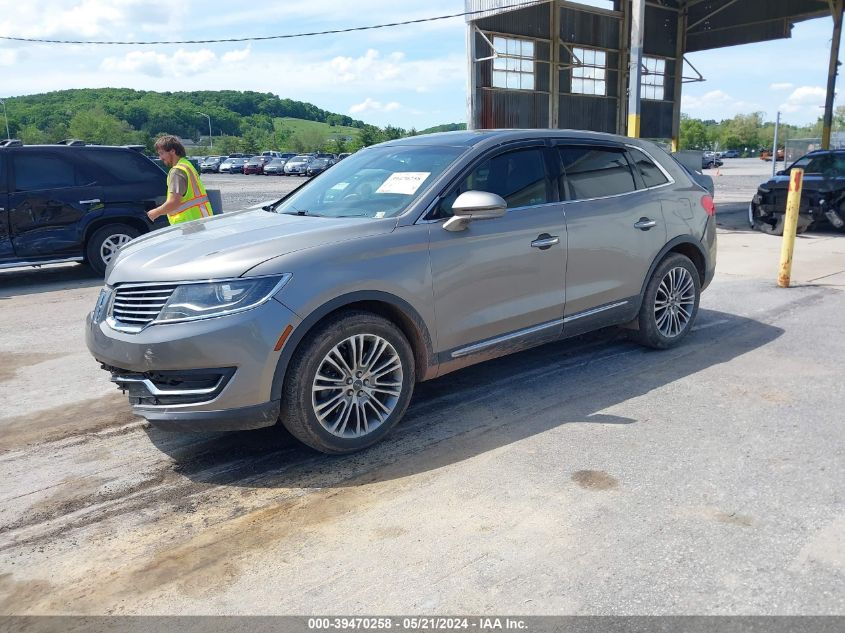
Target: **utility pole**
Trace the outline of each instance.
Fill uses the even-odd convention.
[[[778,138],[779,130],[780,112],[777,112],[776,122],[774,130],[774,135],[772,157],[773,157],[772,166],[772,178],[776,177],[775,176],[777,163],[777,156]]]
[[[833,113],[833,106],[838,68],[840,62],[838,61],[843,15],[843,0],[830,0],[834,25],[830,56],[828,79],[823,122],[822,141],[822,149],[830,149],[831,132]]]
[[[209,131],[209,136],[210,148],[213,148],[213,143],[212,128],[211,119],[210,115],[200,112],[197,113],[203,116],[204,116],[208,119]]]

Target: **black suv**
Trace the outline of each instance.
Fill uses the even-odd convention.
[[[17,143],[8,143],[0,147],[0,268],[61,262],[84,261],[99,274],[103,274],[107,265],[118,248],[138,235],[168,224],[164,216],[151,223],[145,213],[162,203],[166,194],[166,173],[138,151],[125,147],[99,146],[36,145],[27,146]]]
[[[775,235],[782,235],[791,169],[797,167],[805,169],[797,229],[800,234],[815,225],[829,224],[840,230],[845,230],[845,150],[817,150],[807,154],[785,169],[777,172],[775,177],[761,184],[749,205],[748,217],[751,228]]]

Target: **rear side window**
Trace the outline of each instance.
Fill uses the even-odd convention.
[[[85,157],[93,166],[94,171],[100,176],[106,174],[112,177],[107,179],[123,183],[131,183],[148,182],[152,180],[164,181],[164,172],[149,159],[137,152],[130,150],[125,151],[93,151],[85,152]],[[99,176],[98,180],[107,180]]]
[[[472,170],[450,194],[446,196],[440,204],[437,217],[452,217],[451,208],[458,196],[467,191],[483,191],[497,194],[505,200],[509,209],[548,203],[551,199],[549,181],[546,174],[545,162],[542,148],[529,148],[501,154],[485,161]]]
[[[60,155],[34,152],[18,152],[13,157],[14,164],[15,186],[16,191],[29,191],[71,187],[85,184],[74,162]]]
[[[0,154],[0,193],[7,193],[7,178],[6,161],[6,157],[2,154]]]
[[[590,199],[622,194],[635,191],[636,186],[631,169],[623,151],[609,148],[579,147],[559,147],[560,156],[564,173],[562,177],[561,190],[566,192],[568,200]]]
[[[634,161],[634,165],[642,177],[647,188],[659,186],[669,182],[665,175],[649,157],[641,151],[637,149],[631,149],[631,155]]]

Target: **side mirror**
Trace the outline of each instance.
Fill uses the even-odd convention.
[[[787,174],[786,170],[778,170],[775,175],[778,176],[780,176],[787,175]]]
[[[452,207],[453,216],[444,225],[444,229],[450,231],[457,231],[464,230],[470,221],[498,218],[504,216],[507,210],[507,204],[504,199],[494,193],[479,191],[468,191],[458,196]]]

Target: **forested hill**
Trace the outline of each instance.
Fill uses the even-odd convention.
[[[12,136],[21,136],[22,131],[32,133],[39,130],[48,140],[56,140],[70,136],[74,117],[91,113],[106,115],[102,125],[121,126],[124,133],[138,132],[148,137],[163,132],[173,133],[186,138],[197,138],[201,135],[208,135],[208,119],[199,112],[210,115],[214,135],[242,136],[250,128],[272,128],[272,119],[280,117],[289,117],[325,123],[332,126],[364,127],[364,123],[346,116],[322,110],[313,104],[281,98],[271,93],[229,91],[157,92],[117,88],[65,90],[6,99],[10,127],[14,129]]]

